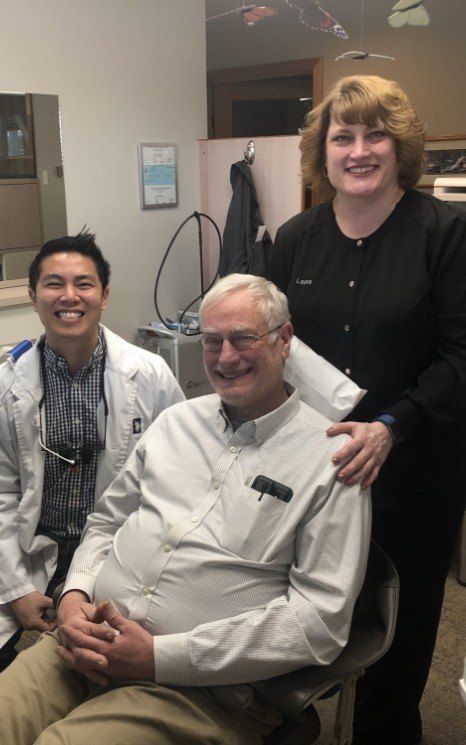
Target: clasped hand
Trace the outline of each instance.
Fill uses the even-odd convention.
[[[331,461],[336,465],[344,463],[343,467],[338,473],[338,479],[350,485],[360,482],[363,489],[368,488],[375,480],[393,445],[393,439],[387,427],[381,422],[366,423],[362,422],[343,422],[334,424],[327,430],[327,434],[331,436],[342,434],[349,434],[352,439],[336,452]]]
[[[25,595],[10,602],[9,606],[16,616],[21,626],[26,630],[51,631],[55,629],[56,625],[55,621],[47,616],[47,612],[53,609],[53,603],[51,598],[37,591],[33,591]]]
[[[155,670],[152,635],[135,622],[124,618],[109,601],[95,605],[86,601],[82,593],[72,591],[64,596],[60,604],[58,614],[58,627],[61,644],[57,649],[57,654],[65,666],[84,675],[92,682],[105,686],[112,682],[123,680],[154,680]]]

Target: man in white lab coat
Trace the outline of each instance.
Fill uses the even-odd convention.
[[[14,363],[6,362],[0,369],[0,670],[7,666],[16,655],[15,645],[23,629],[52,630],[56,622],[50,616],[52,590],[65,576],[89,512],[122,466],[141,435],[163,409],[185,397],[163,359],[130,344],[100,325],[101,314],[108,302],[110,269],[91,233],[83,232],[77,236],[68,236],[47,242],[31,264],[29,275],[29,292],[32,303],[45,328],[45,335]]]

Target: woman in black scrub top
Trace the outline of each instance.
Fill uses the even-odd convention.
[[[305,186],[319,187],[323,203],[294,217],[278,230],[268,275],[288,296],[295,334],[368,391],[347,421],[329,427],[329,436],[346,431],[353,439],[335,454],[335,461],[341,480],[372,485],[373,536],[392,558],[399,572],[401,585],[399,618],[395,639],[390,651],[370,669],[358,685],[353,745],[417,745],[423,736],[419,704],[429,672],[443,599],[444,585],[465,506],[466,482],[466,218],[442,202],[414,188],[423,170],[425,129],[399,85],[375,76],[352,76],[337,83],[322,103],[310,113],[302,138],[302,173]]]

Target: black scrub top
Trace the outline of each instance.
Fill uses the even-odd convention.
[[[357,240],[344,237],[337,224],[331,204],[323,204],[294,217],[278,230],[267,276],[288,296],[295,334],[368,392],[348,419],[368,421],[385,412],[394,416],[405,441],[392,451],[372,490],[380,505],[416,508],[420,501],[437,499],[440,479],[457,492],[466,470],[458,466],[456,459],[466,460],[466,217],[439,200],[415,190],[405,193],[387,220],[370,236]],[[447,499],[464,501],[463,491]]]

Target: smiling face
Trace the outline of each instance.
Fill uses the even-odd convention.
[[[207,374],[212,386],[224,403],[227,411],[240,417],[257,418],[274,410],[286,400],[287,396],[283,380],[283,365],[289,353],[292,333],[292,328],[289,322],[285,323],[278,329],[275,341],[269,342],[275,335],[267,336],[257,341],[251,348],[241,351],[236,351],[227,339],[234,332],[259,336],[269,331],[261,315],[256,302],[252,300],[247,290],[239,290],[232,292],[206,309],[203,314],[202,323],[203,331],[224,337],[221,352],[211,352],[204,350],[204,362]]]
[[[56,353],[67,357],[71,350],[79,349],[90,355],[95,348],[98,338],[98,327],[102,311],[106,308],[108,299],[108,287],[103,290],[94,261],[89,257],[76,252],[57,252],[43,259],[35,291],[29,289],[29,294],[34,310],[38,313],[46,331],[47,342]]]
[[[346,124],[332,119],[326,136],[326,164],[329,180],[339,197],[382,197],[391,190],[398,191],[398,166],[394,141],[379,121],[377,127],[370,127],[364,124]]]

